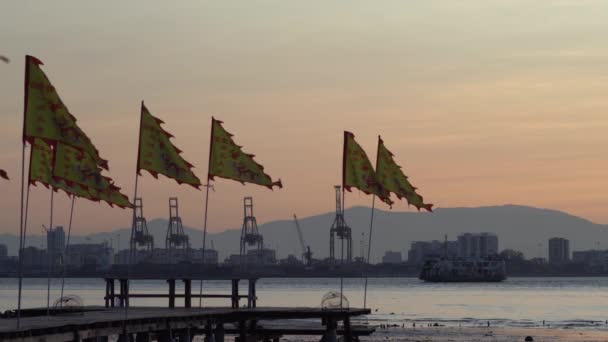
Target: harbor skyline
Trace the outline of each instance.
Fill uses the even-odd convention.
[[[350,130],[374,161],[377,135],[381,135],[413,183],[421,189],[426,199],[440,207],[469,207],[512,203],[560,210],[601,223],[608,222],[603,206],[608,199],[604,149],[608,124],[603,96],[608,84],[602,72],[607,68],[602,40],[608,28],[603,19],[606,3],[564,1],[542,4],[507,2],[485,7],[481,1],[466,1],[457,5],[434,2],[404,5],[392,1],[380,7],[362,3],[345,8],[323,2],[325,14],[311,6],[239,5],[187,2],[178,7],[160,3],[148,7],[125,3],[119,12],[106,5],[42,4],[11,3],[6,6],[14,14],[0,24],[0,53],[11,61],[0,65],[0,113],[5,123],[0,128],[0,167],[8,171],[12,181],[0,181],[1,233],[16,233],[19,221],[20,140],[23,110],[23,55],[32,54],[45,61],[45,70],[79,123],[110,162],[110,174],[131,198],[133,193],[140,100],[145,100],[153,114],[163,119],[184,157],[195,165],[194,172],[202,179],[206,178],[211,115],[222,119],[246,152],[254,153],[270,174],[280,177],[286,187],[276,191],[217,179],[209,204],[209,231],[216,232],[242,224],[242,197],[250,195],[256,199],[256,214],[260,222],[289,218],[295,212],[303,216],[333,211],[332,186],[340,183],[342,130]],[[202,227],[204,193],[162,177],[158,182],[145,173],[140,182],[146,217],[166,217],[169,196],[180,197],[182,219],[191,227]],[[131,211],[78,200],[74,220],[74,233],[92,233],[130,225]],[[48,222],[48,189],[32,186],[29,229],[35,231]],[[55,214],[58,225],[67,223],[69,199],[63,194],[57,196]],[[346,206],[371,204],[371,198],[355,191],[346,197]],[[398,202],[392,211],[408,210],[405,202]],[[471,14],[479,20],[466,21]]]

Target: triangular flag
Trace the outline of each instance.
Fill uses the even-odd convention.
[[[60,142],[81,150],[89,154],[99,166],[108,169],[108,162],[101,158],[97,150],[88,137],[76,124],[76,119],[65,106],[55,88],[41,69],[42,62],[33,56],[26,56],[25,81],[25,98],[23,139],[33,144],[33,138],[41,138],[51,145]]]
[[[230,179],[244,183],[250,183],[265,186],[271,189],[275,186],[282,188],[282,184],[281,180],[273,181],[269,175],[264,172],[264,167],[258,163],[253,159],[254,155],[248,154],[242,151],[241,146],[237,145],[232,138],[232,134],[228,133],[223,127],[221,121],[212,118],[212,125],[210,149],[208,179],[211,180],[215,177]]]
[[[375,195],[384,202],[391,206],[393,203],[390,198],[390,194],[376,178],[376,174],[369,159],[364,151],[359,144],[355,141],[354,136],[351,132],[345,131],[344,136],[343,163],[343,186],[345,190],[351,191],[352,186],[367,194],[371,194]]]
[[[416,188],[409,182],[408,178],[403,172],[401,168],[393,159],[393,154],[384,146],[384,142],[379,135],[378,140],[378,147],[376,167],[376,173],[378,179],[385,189],[396,194],[399,199],[405,198],[409,204],[414,206],[419,210],[423,208],[432,213],[433,204],[424,203],[423,197],[416,193]]]
[[[138,158],[138,175],[142,169],[149,171],[156,178],[159,173],[175,180],[180,184],[184,183],[198,188],[201,184],[200,179],[192,172],[193,165],[189,163],[180,156],[181,151],[174,146],[170,139],[172,135],[165,131],[161,126],[163,121],[151,115],[148,110],[142,102],[141,110],[140,136]]]

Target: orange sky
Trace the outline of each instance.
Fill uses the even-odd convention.
[[[206,175],[211,114],[221,119],[247,152],[253,153],[271,176],[282,179],[286,188],[274,191],[219,179],[210,201],[210,231],[239,227],[242,221],[242,196],[254,195],[258,223],[334,210],[333,185],[340,182],[342,130],[350,130],[375,161],[376,136],[380,134],[421,193],[438,207],[475,206],[515,203],[562,210],[607,224],[608,185],[606,147],[608,143],[608,75],[608,3],[600,1],[397,1],[218,1],[177,1],[97,2],[99,3],[12,1],[2,4],[0,27],[0,53],[12,59],[11,64],[0,64],[0,111],[4,124],[0,126],[0,166],[9,172],[12,182],[0,182],[0,232],[18,233],[20,142],[23,105],[23,56],[30,53],[45,62],[44,68],[73,114],[110,163],[110,175],[132,197],[140,101],[144,99],[151,112],[166,122],[165,128],[177,137],[173,140],[203,179]],[[140,182],[147,218],[168,216],[168,196],[178,196],[184,225],[201,227],[203,193],[163,178],[157,181],[146,173]],[[130,212],[80,200],[77,204],[74,229],[78,234],[130,226]],[[30,232],[41,233],[40,225],[48,222],[48,190],[32,188]],[[67,225],[68,197],[58,195],[54,222]],[[369,205],[372,198],[356,192],[346,197],[346,205]],[[408,210],[403,203],[392,210]]]

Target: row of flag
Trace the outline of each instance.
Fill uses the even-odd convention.
[[[430,212],[432,211],[433,204],[425,203],[423,197],[416,192],[417,188],[413,186],[398,164],[394,160],[393,155],[385,146],[383,141],[379,135],[378,140],[378,144],[376,164],[376,168],[374,169],[367,155],[363,149],[356,141],[353,133],[345,131],[344,136],[343,165],[343,186],[345,190],[351,191],[351,188],[357,188],[365,193],[374,195],[390,206],[392,206],[393,202],[390,197],[391,193],[395,194],[400,200],[405,199],[409,205],[415,206],[418,210],[424,209]]]
[[[109,162],[103,158],[91,140],[78,125],[76,119],[64,104],[56,90],[42,69],[43,62],[34,57],[26,55],[23,140],[30,145],[29,184],[35,185],[39,183],[56,191],[63,190],[69,195],[96,201],[103,201],[122,208],[133,208],[132,203],[111,178],[103,174],[109,170]],[[344,131],[343,171],[343,188],[349,191],[354,187],[368,194],[373,194],[389,205],[393,204],[391,193],[420,210],[432,211],[432,204],[426,203],[416,190],[379,137],[375,169],[352,133]],[[142,101],[140,123],[137,174],[141,176],[141,170],[146,170],[156,178],[161,174],[182,184],[188,184],[198,189],[203,184],[193,171],[193,165],[183,158],[180,150],[171,141],[172,135],[162,127],[163,121],[152,115]],[[265,186],[271,189],[282,186],[281,180],[275,181],[264,171],[264,167],[254,160],[254,155],[244,152],[218,119],[212,118],[209,159],[207,183],[217,177]],[[0,177],[9,178],[4,171],[0,170]]]
[[[35,185],[39,183],[56,191],[63,190],[69,195],[83,198],[94,201],[104,201],[113,206],[124,208],[133,208],[132,204],[110,177],[103,173],[109,170],[109,165],[83,130],[79,127],[75,118],[64,104],[56,90],[42,69],[43,62],[34,57],[26,55],[23,142],[30,144],[29,184]],[[175,146],[170,139],[174,137],[161,126],[164,122],[151,114],[142,101],[140,124],[137,174],[141,176],[141,170],[146,170],[156,178],[161,174],[173,179],[180,184],[188,184],[196,188],[201,187],[201,180],[192,172],[193,165],[185,160],[181,155],[182,151]],[[232,135],[223,128],[221,121],[212,118],[208,180],[212,180],[216,177],[231,179],[244,183],[253,183],[271,188],[275,186],[282,187],[281,180],[274,181],[264,172],[264,168],[254,160],[254,156],[246,153],[235,142]],[[5,171],[0,169],[0,177],[9,179]]]

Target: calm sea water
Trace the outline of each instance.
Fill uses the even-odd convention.
[[[605,322],[608,318],[608,278],[511,278],[502,283],[480,284],[426,284],[414,278],[369,278],[368,303],[374,313],[367,318],[371,321],[410,325],[414,322],[421,324],[436,322],[453,326],[485,325],[488,320],[493,325],[522,326],[540,326],[545,319],[547,325],[555,327],[583,327],[608,330]],[[323,295],[330,291],[339,291],[340,279],[261,279],[257,285],[259,306],[320,306]],[[103,305],[105,283],[100,279],[66,279],[65,294],[77,295],[83,299],[85,305]],[[46,279],[24,279],[23,307],[46,307]],[[17,306],[17,279],[0,279],[0,312]],[[363,279],[344,279],[344,293],[353,307],[363,307]],[[161,281],[134,281],[132,285],[132,293],[168,293],[167,284]],[[203,283],[205,293],[230,293],[230,282],[210,281]],[[134,299],[131,305],[150,306],[167,306],[167,299]],[[55,279],[52,284],[51,300],[59,297],[60,279]],[[215,306],[229,305],[228,299],[206,300],[203,305]],[[193,291],[199,292],[199,282],[193,283]],[[242,283],[242,293],[246,293],[246,284]],[[194,299],[193,305],[198,305],[198,299]]]

